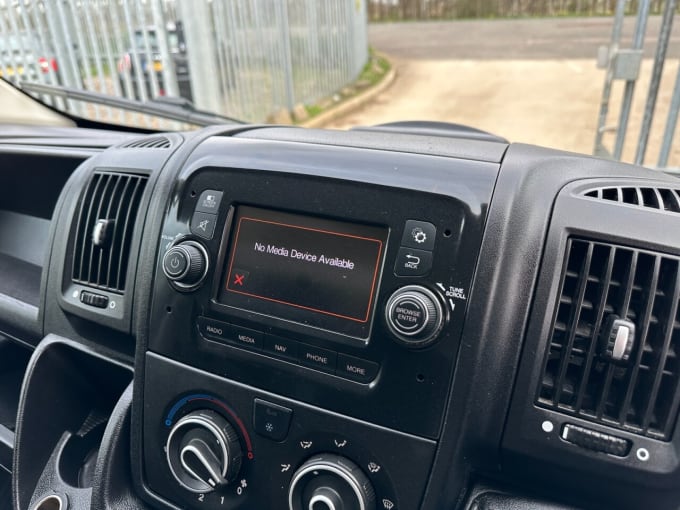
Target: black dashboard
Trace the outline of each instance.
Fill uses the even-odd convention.
[[[506,141],[476,132],[409,123],[344,132],[246,125],[214,127],[195,132],[138,135],[79,129],[19,130],[0,140],[0,458],[14,509],[137,509],[406,510],[548,508],[680,508],[680,441],[677,419],[680,397],[680,246],[674,235],[680,218],[680,188],[675,177],[631,166]]]

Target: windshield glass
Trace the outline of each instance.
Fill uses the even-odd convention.
[[[54,90],[30,88],[32,84],[90,92],[140,102],[159,101],[187,111],[195,110],[257,123],[296,124],[341,129],[407,120],[451,122],[485,130],[507,139],[667,167],[680,164],[680,151],[673,142],[680,101],[680,82],[676,82],[679,34],[666,3],[625,0],[574,2],[555,0],[491,2],[460,0],[98,0],[3,2],[0,7],[0,75],[48,104],[76,116],[111,123],[167,130],[185,129],[198,126],[141,112],[134,104],[103,104],[100,97],[72,97]]]

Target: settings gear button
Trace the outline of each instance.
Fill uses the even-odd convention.
[[[407,220],[405,226],[404,232],[400,246],[430,251],[434,249],[436,234],[436,228],[432,223],[414,220]]]

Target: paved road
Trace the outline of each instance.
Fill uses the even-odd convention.
[[[375,48],[395,58],[438,60],[465,59],[595,59],[598,46],[609,44],[613,22],[612,17],[602,18],[562,18],[506,20],[479,20],[440,22],[373,23],[369,28],[369,40]],[[649,18],[646,55],[652,57],[661,20],[659,16]],[[673,57],[680,57],[680,25],[676,19],[668,54]],[[635,17],[627,17],[624,24],[622,46],[631,44],[635,21]]]
[[[363,108],[331,123],[327,127],[343,129],[358,125],[369,125],[402,120],[435,120],[462,123],[493,132],[509,139],[584,153],[592,152],[605,71],[596,68],[595,57],[599,45],[607,43],[611,30],[611,18],[583,19],[498,20],[446,22],[378,24],[369,26],[369,40],[374,47],[390,55],[397,70],[397,78],[393,85]],[[670,50],[671,58],[665,67],[648,154],[650,164],[655,162],[678,66],[677,56],[680,52],[680,23],[676,23]],[[634,100],[624,159],[629,162],[633,157],[653,61],[647,58],[643,64]],[[622,94],[622,83],[616,83],[607,124],[616,124]],[[650,18],[648,34],[658,33],[660,18]],[[671,158],[673,165],[680,165],[680,144],[675,144]],[[624,33],[630,42],[634,19],[627,19]],[[613,135],[607,134],[605,141],[607,147],[613,146]]]

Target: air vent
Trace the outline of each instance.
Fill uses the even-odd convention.
[[[679,384],[680,322],[678,303],[680,292],[680,258],[616,245],[570,238],[567,249],[567,261],[561,280],[558,308],[553,322],[550,341],[538,393],[537,405],[609,426],[658,439],[669,440],[676,420],[680,398]],[[632,351],[627,361],[615,361],[608,357],[600,339],[604,331],[615,317],[634,323],[635,329]]]
[[[127,143],[122,146],[124,148],[147,149],[167,149],[171,147],[171,141],[167,137],[161,136],[155,137],[146,137],[132,141]]]
[[[668,188],[646,187],[639,187],[629,186],[627,187],[608,187],[598,188],[586,191],[583,195],[592,198],[623,203],[640,207],[650,208],[678,213],[680,212],[680,190]]]
[[[79,212],[73,254],[73,263],[72,278],[74,282],[96,288],[118,293],[125,291],[127,269],[134,226],[143,192],[148,178],[141,175],[98,171],[93,174],[82,199]]]

